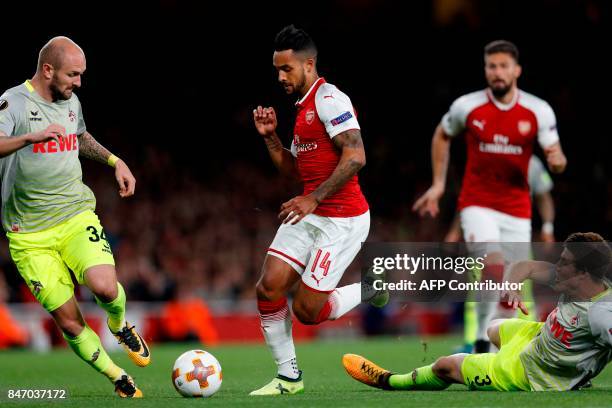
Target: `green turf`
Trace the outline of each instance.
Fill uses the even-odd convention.
[[[110,383],[67,350],[61,350],[46,354],[37,354],[27,351],[0,351],[0,406],[34,406],[32,402],[23,401],[16,403],[7,402],[6,390],[11,388],[68,389],[69,396],[67,400],[45,403],[37,402],[37,406],[93,408],[98,407],[140,406],[169,408],[201,404],[212,407],[221,406],[260,406],[264,407],[285,406],[310,407],[314,406],[353,407],[372,406],[385,408],[393,406],[414,407],[528,407],[571,407],[612,406],[612,368],[608,367],[595,381],[595,387],[587,391],[554,393],[533,393],[467,392],[464,387],[456,385],[443,392],[387,392],[369,388],[349,378],[345,373],[340,362],[342,354],[349,352],[363,354],[384,366],[398,372],[409,372],[413,367],[431,363],[438,355],[447,354],[458,338],[436,338],[428,340],[426,345],[416,338],[407,337],[390,339],[318,342],[297,345],[300,367],[304,370],[305,394],[296,396],[270,397],[248,397],[248,392],[265,384],[276,373],[269,352],[263,345],[227,346],[209,349],[219,360],[223,368],[224,380],[221,390],[210,399],[184,399],[175,392],[170,379],[174,359],[183,352],[201,346],[194,344],[152,345],[153,363],[147,368],[134,367],[124,354],[114,354],[113,358],[133,375],[145,396],[144,400],[125,401],[115,397]]]

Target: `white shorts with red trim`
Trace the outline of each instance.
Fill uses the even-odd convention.
[[[368,211],[361,215],[353,217],[326,217],[310,214],[294,225],[286,224],[281,225],[267,253],[284,261],[293,267],[302,277],[302,281],[311,289],[321,292],[330,292],[334,290],[342,277],[345,270],[350,265],[368,236],[370,224],[370,215]]]
[[[471,252],[480,255],[487,252],[503,252],[507,261],[516,261],[528,259],[530,246],[526,244],[510,244],[514,243],[526,243],[531,242],[531,220],[517,217],[485,207],[470,206],[461,210],[460,217],[465,240]],[[500,243],[507,243],[506,246]]]

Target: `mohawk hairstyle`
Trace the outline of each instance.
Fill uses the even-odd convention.
[[[304,30],[296,28],[293,24],[285,27],[276,35],[274,45],[276,51],[282,51],[291,49],[295,52],[307,52],[316,57],[317,52],[317,48],[312,38]]]

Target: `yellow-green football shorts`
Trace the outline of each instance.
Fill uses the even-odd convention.
[[[500,325],[500,335],[501,347],[498,353],[471,354],[464,358],[461,368],[463,378],[465,383],[471,390],[524,391],[530,391],[531,387],[525,374],[525,370],[519,357],[520,353],[540,331],[544,323],[528,321],[522,319],[515,318],[507,320]]]
[[[115,265],[111,249],[99,219],[93,211],[87,210],[51,228],[41,231],[29,233],[19,233],[7,232],[10,254],[21,275],[36,298],[47,311],[51,312],[67,302],[73,295],[74,287],[70,271],[71,270],[79,284],[84,284],[84,272],[92,266],[106,264]]]

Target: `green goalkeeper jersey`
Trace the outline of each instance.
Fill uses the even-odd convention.
[[[78,136],[84,133],[86,128],[79,100],[74,93],[69,100],[56,101],[52,103],[44,100],[27,80],[25,83],[6,91],[0,98],[0,131],[10,137],[41,131],[54,123],[65,127],[66,135],[57,142],[53,140],[47,142],[28,145],[12,154],[0,159],[0,164],[2,208],[1,212],[2,224],[5,230],[19,233],[40,231],[51,227],[81,212],[95,209],[95,198],[92,192],[82,181],[82,171],[79,159],[79,145]]]
[[[586,302],[568,302],[562,296],[555,310],[550,313],[540,332],[519,355],[533,390],[537,391],[558,390],[571,390],[597,375],[612,359],[612,291],[609,287],[605,292]]]

